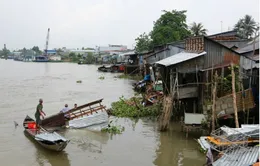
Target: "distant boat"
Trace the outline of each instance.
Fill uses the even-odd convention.
[[[35,60],[32,61],[34,62],[49,62],[49,60],[47,56],[37,56],[36,55]]]

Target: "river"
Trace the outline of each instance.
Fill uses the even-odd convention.
[[[103,104],[110,108],[111,102],[116,101],[120,96],[129,97],[133,95],[133,91],[131,85],[133,81],[125,79],[117,79],[113,77],[118,74],[108,73],[101,73],[97,71],[97,66],[93,65],[80,65],[69,63],[43,63],[21,62],[17,61],[0,59],[0,129],[1,133],[0,138],[0,157],[1,165],[6,166],[35,166],[39,165],[66,166],[84,166],[88,165],[107,166],[176,166],[202,166],[205,162],[205,158],[203,154],[198,151],[198,146],[193,137],[186,138],[184,133],[180,132],[179,124],[171,123],[169,131],[161,133],[157,131],[157,124],[155,120],[147,118],[136,120],[131,120],[127,118],[116,118],[112,117],[117,124],[125,127],[125,131],[121,134],[115,135],[93,131],[86,129],[68,129],[59,133],[71,141],[63,152],[59,153],[54,153],[44,149],[27,137],[23,131],[22,123],[26,115],[33,117],[39,98],[43,98],[44,110],[47,116],[56,113],[67,103],[71,108],[75,102],[79,105],[92,101],[103,98]],[[16,128],[14,125],[14,120],[19,124]],[[100,76],[105,76],[103,80],[99,79]],[[75,83],[80,79],[83,83]]]

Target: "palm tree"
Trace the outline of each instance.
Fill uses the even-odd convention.
[[[191,24],[190,30],[193,36],[207,35],[207,29],[204,28],[202,24],[203,23],[198,23],[198,24],[194,22]]]
[[[237,31],[240,37],[247,39],[252,38],[254,33],[257,31],[257,26],[258,28],[257,24],[252,17],[253,16],[247,15],[245,15],[244,18],[239,19],[239,21],[235,24],[234,29],[235,30]]]

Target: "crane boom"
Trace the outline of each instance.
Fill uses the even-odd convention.
[[[45,51],[45,56],[47,56],[48,45],[49,43],[49,38],[50,28],[48,28],[47,37],[46,38]]]

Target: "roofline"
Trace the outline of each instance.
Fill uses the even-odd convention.
[[[224,47],[232,52],[237,54],[240,55],[241,55],[241,54],[232,49],[231,49],[228,47],[218,42],[213,39],[208,38],[210,37],[204,36],[204,38],[213,42],[219,45]]]
[[[144,57],[145,59],[150,57],[158,53],[168,50],[171,50],[168,48],[164,48],[160,50],[151,54],[151,55]]]
[[[226,34],[232,32],[238,32],[235,30],[230,30],[232,31],[228,31],[215,34],[211,35],[206,36],[208,37],[215,36],[223,34]]]

